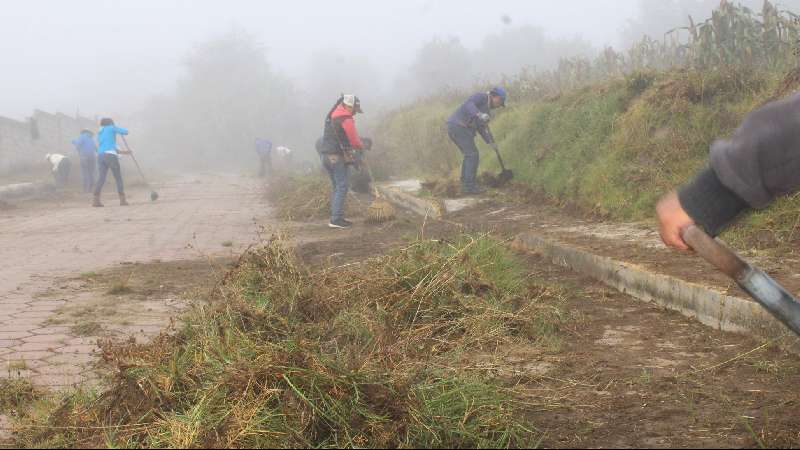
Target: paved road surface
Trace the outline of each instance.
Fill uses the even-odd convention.
[[[94,374],[85,365],[92,361],[96,346],[93,339],[75,336],[68,326],[49,325],[57,310],[70,306],[68,302],[79,301],[85,288],[73,279],[86,271],[97,271],[123,263],[196,259],[201,255],[237,252],[256,239],[257,223],[263,223],[268,213],[258,180],[235,176],[203,175],[159,186],[160,200],[149,202],[147,191],[133,189],[129,195],[132,206],[122,209],[110,191],[104,199],[106,208],[90,208],[88,199],[75,196],[66,200],[21,202],[19,208],[0,211],[0,363],[0,377],[29,376],[36,383],[53,387],[66,386],[91,380]],[[143,308],[140,304],[131,310],[130,327],[153,335],[162,329],[176,306],[162,301]],[[222,247],[225,241],[233,242],[233,247]],[[72,276],[73,282],[63,281]]]

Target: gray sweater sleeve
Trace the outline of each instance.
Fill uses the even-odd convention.
[[[714,236],[739,213],[748,207],[758,209],[765,208],[778,196],[800,189],[800,93],[786,99],[770,103],[750,113],[730,138],[714,142],[711,147],[710,168],[702,172],[678,192],[681,204],[691,217]]]

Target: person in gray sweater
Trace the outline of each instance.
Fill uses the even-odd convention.
[[[681,236],[681,231],[691,225],[697,225],[712,236],[716,236],[746,211],[765,208],[778,197],[797,191],[800,187],[800,92],[783,100],[772,102],[750,113],[730,138],[718,140],[711,145],[709,165],[703,169],[689,182],[676,191],[667,194],[658,204],[656,209],[661,237],[666,245],[686,252],[690,249]]]

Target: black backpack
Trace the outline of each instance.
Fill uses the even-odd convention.
[[[340,96],[329,112],[326,116],[324,127],[323,137],[318,141],[316,146],[319,153],[342,153],[350,149],[349,141],[340,123],[333,120],[332,115],[335,110],[342,104],[344,97]]]

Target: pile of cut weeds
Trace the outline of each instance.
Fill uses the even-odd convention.
[[[283,220],[298,221],[320,220],[330,216],[331,188],[331,183],[329,179],[321,176],[306,176],[302,177],[284,177],[276,179],[270,182],[267,189],[267,198],[276,209],[278,217]],[[366,206],[359,203],[357,199],[350,194],[345,202],[346,217],[362,217]]]
[[[438,198],[454,199],[462,197],[461,184],[457,178],[450,177],[439,179],[429,179],[422,182],[423,196],[430,196]],[[483,171],[478,177],[478,182],[480,186],[492,189],[501,189],[508,185],[502,182],[496,174],[488,171]]]
[[[564,294],[547,286],[533,285],[503,244],[486,236],[464,236],[452,241],[420,240],[388,255],[346,268],[311,271],[301,266],[280,237],[244,254],[237,266],[219,283],[216,300],[187,317],[183,329],[173,336],[163,335],[148,345],[104,343],[102,356],[117,369],[108,389],[98,395],[77,394],[20,417],[16,445],[26,447],[71,447],[75,446],[216,448],[239,447],[356,447],[389,448],[529,447],[537,444],[542,436],[526,418],[532,399],[517,388],[522,379],[500,375],[497,363],[484,363],[487,354],[499,361],[514,348],[536,349],[552,346],[566,317],[557,305]],[[480,354],[483,364],[470,361]]]

